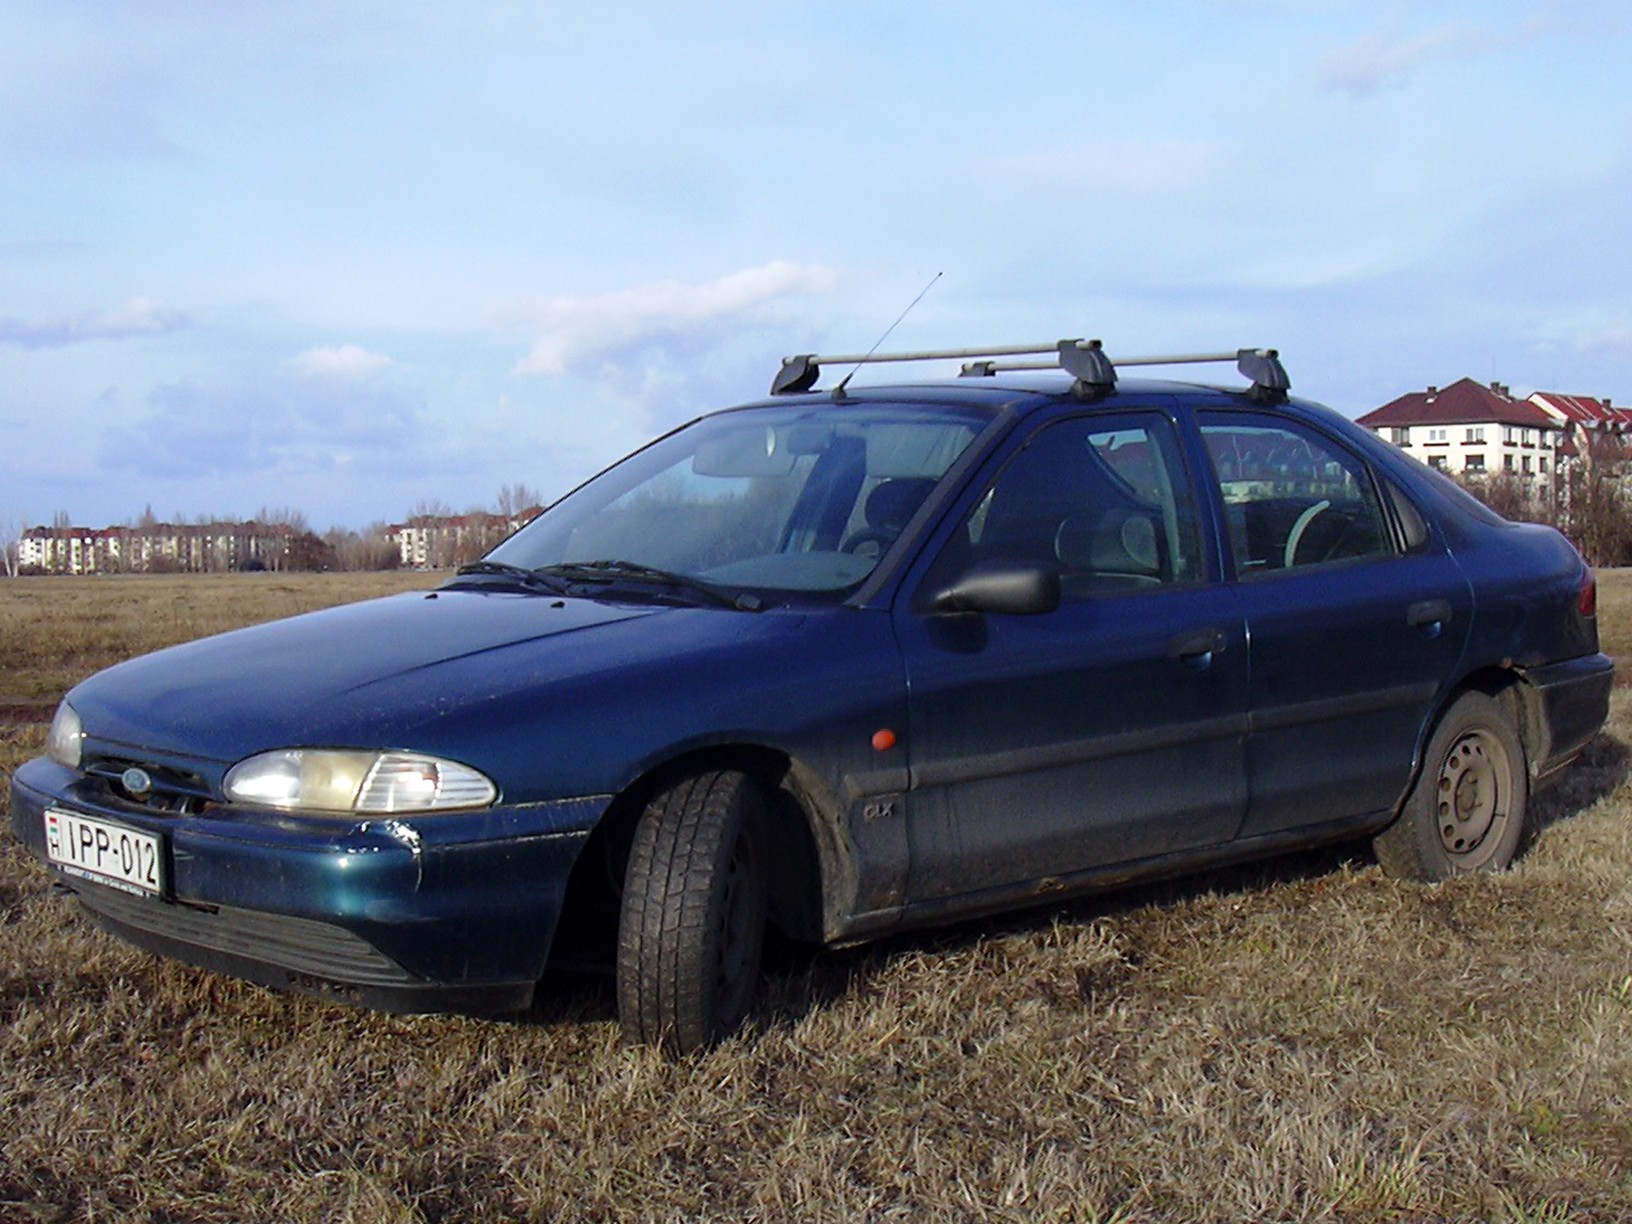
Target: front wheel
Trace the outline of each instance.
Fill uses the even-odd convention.
[[[671,1053],[683,1054],[712,1045],[739,1027],[757,992],[767,911],[764,858],[759,835],[764,804],[761,790],[749,776],[733,771],[710,771],[687,776],[652,797],[636,827],[624,884],[617,966],[618,1011],[624,1034],[631,1041],[659,1044]]]
[[[1388,873],[1401,878],[1434,881],[1462,874],[1499,871],[1509,866],[1528,838],[1528,780],[1523,746],[1512,720],[1500,702],[1484,694],[1470,691],[1451,704],[1430,739],[1422,770],[1404,804],[1399,819],[1373,839],[1377,859]]]

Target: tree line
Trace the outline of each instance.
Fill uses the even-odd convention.
[[[1548,524],[1567,536],[1590,564],[1599,567],[1632,565],[1632,476],[1618,446],[1592,444],[1580,460],[1557,473],[1552,484],[1522,479],[1508,472],[1455,477],[1464,488],[1506,519]],[[286,569],[355,571],[395,569],[402,565],[401,551],[388,523],[379,520],[360,530],[337,526],[316,534],[303,512],[289,507],[263,507],[250,519],[176,515],[167,522],[179,526],[199,526],[250,521],[290,528],[289,548],[282,564]],[[491,507],[473,507],[465,516],[494,515],[513,521],[543,502],[538,492],[520,483],[503,486]],[[14,519],[0,523],[0,572],[13,577],[20,573],[18,545],[27,523]],[[446,502],[422,499],[413,506],[406,521],[447,521],[458,517]],[[121,525],[135,530],[161,525],[149,504],[136,518]],[[61,510],[53,516],[52,527],[69,528],[71,517]],[[465,545],[460,552],[491,547],[493,540]],[[155,557],[147,566],[162,569],[166,561]]]
[[[1489,508],[1511,521],[1544,523],[1562,532],[1594,568],[1632,565],[1632,469],[1620,443],[1612,439],[1593,439],[1579,459],[1556,472],[1552,485],[1520,478],[1506,471],[1484,475],[1461,474],[1456,480]]]

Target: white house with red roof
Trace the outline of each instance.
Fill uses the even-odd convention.
[[[1620,459],[1627,439],[1632,436],[1632,412],[1614,406],[1608,397],[1602,398],[1537,391],[1529,397],[1531,402],[1562,423],[1566,435],[1565,452],[1570,458],[1579,452],[1591,457],[1595,450],[1602,451],[1606,446],[1612,448],[1616,459]]]
[[[1538,403],[1513,397],[1509,388],[1501,383],[1481,384],[1467,377],[1442,388],[1430,385],[1425,391],[1406,394],[1359,418],[1358,423],[1383,436],[1423,462],[1447,473],[1476,475],[1501,472],[1529,481],[1550,484],[1561,457],[1560,448],[1567,435],[1566,420]]]

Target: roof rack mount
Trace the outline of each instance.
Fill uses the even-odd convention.
[[[1291,383],[1275,349],[1243,348],[1227,352],[1136,356],[1111,359],[1098,339],[1063,339],[1053,343],[1009,346],[840,355],[803,354],[786,357],[771,386],[772,395],[810,391],[819,379],[821,366],[937,360],[964,360],[960,375],[970,377],[992,376],[1001,371],[1062,369],[1074,376],[1078,392],[1103,394],[1116,384],[1118,366],[1136,366],[1234,362],[1240,373],[1251,381],[1253,394],[1270,398],[1283,398]],[[1007,361],[1000,358],[1025,357],[1040,358],[1045,354],[1051,355],[1048,360]]]

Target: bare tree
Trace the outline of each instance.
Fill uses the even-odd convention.
[[[1632,563],[1632,494],[1627,485],[1628,462],[1619,439],[1590,435],[1581,439],[1581,456],[1558,469],[1550,482],[1533,484],[1507,472],[1459,478],[1461,484],[1498,513],[1511,520],[1543,523],[1562,531],[1593,566],[1617,566]]]
[[[398,548],[388,536],[386,523],[374,522],[362,532],[336,526],[330,529],[322,538],[332,551],[336,568],[348,571],[396,569],[401,561]]]
[[[522,483],[503,485],[499,492],[496,504],[498,515],[517,524],[529,512],[535,510],[542,505],[542,497],[537,491]]]
[[[1632,560],[1632,502],[1629,498],[1624,475],[1625,459],[1618,439],[1589,438],[1583,461],[1572,464],[1565,478],[1567,511],[1561,525],[1588,561],[1597,566],[1625,565]]]
[[[25,519],[9,517],[0,521],[0,561],[6,577],[16,577],[19,571],[22,535],[26,528]]]
[[[453,517],[453,510],[448,503],[438,500],[421,498],[415,502],[410,511],[409,518],[410,522],[423,519],[444,519]]]
[[[311,534],[311,527],[304,513],[292,507],[278,507],[270,508],[264,505],[257,511],[256,520],[267,525],[287,525],[295,534]]]
[[[1512,521],[1544,522],[1556,526],[1556,514],[1553,507],[1546,504],[1531,485],[1512,473],[1505,471],[1486,475],[1462,477],[1460,483],[1494,511]]]

